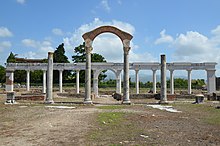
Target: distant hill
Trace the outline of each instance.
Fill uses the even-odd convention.
[[[151,83],[153,79],[151,78],[153,78],[152,75],[145,74],[141,74],[140,72],[139,77],[139,81],[144,83],[150,81]],[[111,72],[107,72],[106,74],[107,74],[106,80],[113,79],[115,79],[115,75]],[[131,81],[134,82],[135,82],[135,74],[130,74]],[[175,78],[180,78],[187,79],[187,77],[183,76],[175,76]],[[160,81],[160,75],[157,75],[156,78],[157,82]],[[170,77],[167,77],[167,81],[169,78]]]

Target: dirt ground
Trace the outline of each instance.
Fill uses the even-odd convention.
[[[79,104],[54,104],[53,106],[75,107],[73,108],[64,108],[46,107],[49,106],[39,102],[24,102],[20,101],[19,104],[11,105],[4,105],[5,97],[3,93],[0,97],[0,145],[5,146],[9,146],[13,145],[20,146],[28,146],[37,145],[46,146],[55,145],[83,145],[147,145],[194,145],[202,146],[209,145],[220,145],[220,109],[214,108],[220,104],[218,103],[208,102],[198,105],[191,104],[191,101],[187,102],[180,102],[168,104],[181,112],[177,113],[173,113],[146,106],[153,103],[158,103],[154,100],[138,99],[132,100],[133,105],[125,106],[119,105],[121,101],[116,101],[110,97],[95,98],[94,105],[85,105],[81,104],[82,99],[73,100]],[[123,116],[122,122],[112,126],[108,125],[105,121],[101,121],[105,124],[97,122],[101,113],[124,113]],[[67,98],[57,99],[54,101],[67,101]],[[101,107],[108,107],[106,108],[99,108]],[[94,133],[96,134],[94,138]]]

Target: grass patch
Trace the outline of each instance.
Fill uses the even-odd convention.
[[[131,141],[135,142],[132,144],[136,145],[138,144],[136,140],[137,140],[143,132],[143,129],[138,128],[136,121],[130,120],[134,115],[134,113],[116,112],[113,111],[109,112],[106,111],[106,112],[99,113],[97,116],[97,128],[90,133],[89,134],[89,140],[90,145],[94,145],[92,144],[95,143],[99,145],[118,146],[123,145],[119,143],[122,142],[127,141]]]
[[[202,119],[202,121],[208,124],[216,125],[220,125],[220,110],[215,108],[214,106],[210,106],[209,104],[197,104],[181,103],[174,103],[176,104],[171,104],[176,108],[182,110],[183,112],[187,112],[191,114],[189,115],[193,115]]]

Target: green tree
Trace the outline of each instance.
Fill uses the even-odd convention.
[[[53,58],[54,63],[69,63],[68,58],[65,54],[65,52],[64,43],[63,43],[59,45],[54,52],[54,60]],[[58,83],[59,81],[59,70],[58,72],[57,70],[53,72],[53,79],[55,83]],[[68,76],[70,75],[70,71],[65,70],[64,72],[63,70],[63,79],[66,83],[69,79]]]
[[[0,83],[5,83],[5,77],[6,71],[5,67],[4,67],[0,65]]]
[[[26,71],[22,70],[16,70],[14,73],[14,82],[18,83],[22,83],[26,82]],[[16,63],[16,56],[18,55],[11,52],[9,56],[10,57],[8,57],[6,62],[9,63]]]
[[[14,54],[11,52],[6,61],[8,63],[15,63],[16,62],[16,58],[14,58],[18,55],[16,54]]]
[[[81,44],[78,46],[74,48],[74,51],[76,54],[72,56],[72,61],[75,63],[86,62],[86,57],[85,46],[85,42],[82,43],[84,44]],[[91,62],[106,62],[105,58],[101,55],[96,53],[92,53],[91,56]],[[80,82],[83,83],[85,82],[85,72],[86,71],[82,70],[80,72]],[[99,82],[104,80],[107,76],[105,73],[107,71],[103,71],[99,76]],[[76,74],[74,73],[73,75],[75,79]],[[92,74],[92,79],[93,77],[93,72]]]

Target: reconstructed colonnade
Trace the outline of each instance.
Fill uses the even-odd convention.
[[[191,94],[191,75],[193,70],[205,70],[207,73],[207,89],[208,93],[212,93],[216,91],[215,74],[215,67],[216,63],[209,62],[201,63],[197,63],[176,62],[172,63],[166,63],[167,69],[170,73],[170,93],[174,95],[174,72],[177,70],[183,70],[187,71],[188,77],[188,94]],[[6,78],[11,80],[11,82],[6,82],[6,91],[13,91],[13,78],[15,70],[26,70],[27,74],[26,83],[27,92],[30,90],[30,71],[41,70],[43,71],[43,87],[42,92],[46,94],[46,79],[47,63],[8,63],[6,66]],[[123,69],[123,63],[92,63],[90,68],[94,71],[93,87],[93,91],[96,96],[98,96],[98,77],[102,71],[107,70],[111,70],[115,74],[116,80],[116,93],[121,93],[121,73]],[[160,70],[160,62],[150,63],[138,62],[129,64],[129,69],[135,71],[136,77],[136,93],[139,94],[139,78],[138,74],[140,70],[152,70],[153,89],[153,93],[156,93],[156,74],[158,70]],[[79,70],[85,70],[85,63],[53,63],[53,70],[59,70],[59,92],[62,92],[62,72],[65,70],[72,70],[76,71],[76,93],[79,93]]]

